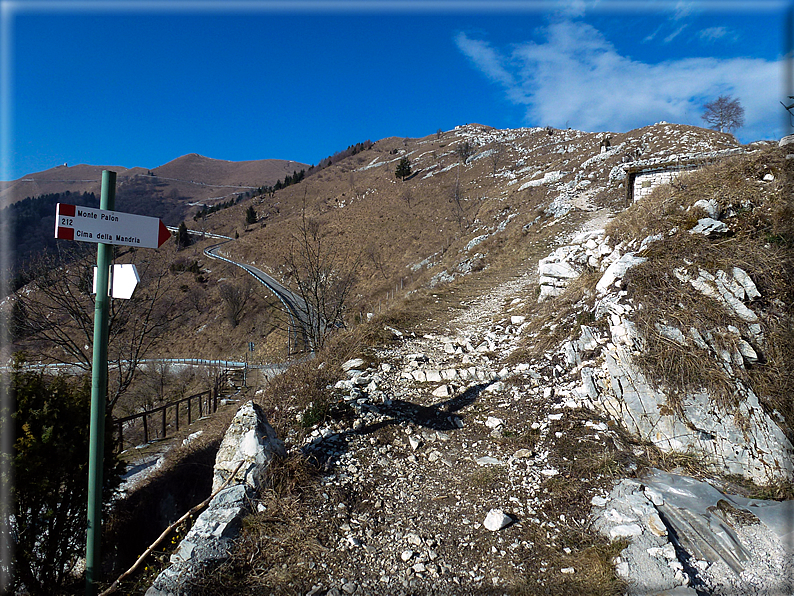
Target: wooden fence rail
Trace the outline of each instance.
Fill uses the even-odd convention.
[[[123,451],[125,424],[142,418],[144,437],[144,443],[150,443],[150,429],[149,424],[150,418],[160,413],[160,439],[166,438],[168,429],[168,413],[170,409],[173,413],[172,417],[174,432],[178,432],[180,427],[180,410],[185,410],[179,406],[186,402],[187,404],[186,410],[187,424],[192,424],[193,418],[193,410],[198,409],[198,418],[217,411],[220,389],[228,377],[225,372],[216,382],[213,389],[188,396],[140,413],[117,419],[114,422],[118,430],[118,448],[119,452]],[[133,425],[127,424],[128,428]]]

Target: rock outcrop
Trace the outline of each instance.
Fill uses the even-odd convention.
[[[630,543],[615,561],[617,573],[629,583],[628,593],[633,596],[659,595],[673,593],[682,595],[703,593],[725,595],[745,593],[764,594],[790,594],[793,587],[791,573],[791,516],[794,511],[793,501],[778,502],[749,499],[724,493],[706,483],[687,477],[654,470],[643,480],[622,479],[607,497],[596,496],[592,499],[594,526],[611,540],[624,539]]]
[[[643,341],[631,319],[635,307],[627,297],[622,280],[629,268],[646,261],[639,253],[662,236],[611,247],[601,231],[576,235],[573,245],[561,247],[540,263],[541,299],[559,294],[582,271],[585,262],[604,272],[596,286],[597,296],[594,309],[595,320],[608,322],[608,333],[583,325],[579,339],[566,342],[561,349],[569,367],[580,372],[582,384],[579,393],[588,396],[587,405],[622,423],[630,432],[650,441],[662,450],[696,453],[720,466],[725,473],[742,475],[760,484],[794,478],[794,448],[774,418],[765,412],[752,388],[736,375],[736,370],[755,363],[764,340],[758,316],[752,309],[752,302],[761,296],[748,273],[738,267],[712,274],[701,269],[692,275],[685,266],[670,272],[684,284],[688,284],[706,297],[717,301],[730,317],[742,323],[743,328],[728,324],[724,329],[682,329],[657,323],[657,329],[662,336],[685,347],[704,350],[717,362],[732,384],[738,402],[735,411],[729,411],[704,391],[692,392],[683,397],[680,409],[671,408],[665,390],[650,382],[634,362],[634,356],[644,349]],[[715,341],[720,334],[730,336],[731,342]],[[733,343],[736,351],[727,351],[724,346]]]
[[[258,489],[263,480],[265,471],[275,456],[285,457],[284,445],[268,422],[262,410],[252,402],[247,402],[238,411],[225,434],[218,451],[214,468],[212,491],[216,491],[229,477],[242,461],[242,465],[229,484],[244,484],[252,490]]]
[[[147,591],[147,596],[175,596],[189,594],[191,584],[203,569],[216,564],[227,558],[231,542],[238,535],[243,517],[250,511],[250,501],[256,491],[265,480],[266,471],[273,458],[286,455],[284,447],[259,406],[250,400],[239,409],[224,437],[216,457],[212,491],[216,491],[229,479],[228,485],[217,493],[189,531],[170,560],[171,565],[161,572]],[[237,469],[237,473],[230,479],[231,474]]]

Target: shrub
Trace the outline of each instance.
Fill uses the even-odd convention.
[[[15,412],[9,417],[2,416],[2,434],[14,432],[13,466],[15,471],[15,484],[11,491],[14,519],[10,529],[15,549],[13,572],[16,590],[23,588],[32,593],[56,594],[72,590],[76,565],[85,548],[88,469],[90,401],[90,379],[69,379],[65,377],[47,377],[42,373],[22,371],[24,359],[18,358],[11,373],[11,403],[16,402]],[[123,466],[115,456],[111,424],[106,424],[103,482],[103,503],[108,504],[113,491],[118,487]]]

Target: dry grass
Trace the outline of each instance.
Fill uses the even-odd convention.
[[[191,585],[191,593],[199,595],[225,593],[268,594],[289,594],[304,593],[311,588],[317,562],[321,562],[330,542],[330,533],[335,528],[332,522],[317,515],[322,498],[317,489],[317,470],[300,455],[292,455],[281,461],[274,461],[269,470],[268,483],[260,492],[255,502],[257,510],[244,519],[242,531],[230,554],[230,558]]]
[[[729,476],[728,481],[734,488],[733,492],[739,492],[747,498],[782,501],[787,500],[794,500],[794,483],[786,480],[782,480],[766,485],[757,485],[745,478],[740,476]]]
[[[673,183],[659,187],[648,196],[630,206],[606,227],[606,234],[616,241],[628,241],[661,232],[667,232],[674,226],[684,229],[690,229],[704,213],[700,209],[688,211],[700,199],[716,201],[724,213],[751,214],[752,227],[754,231],[787,237],[789,242],[794,239],[792,219],[784,217],[792,212],[790,197],[792,163],[785,159],[785,155],[779,148],[768,148],[748,155],[732,157],[693,172],[683,174]],[[776,180],[771,183],[763,183],[763,176],[772,173]]]
[[[513,593],[517,595],[541,595],[567,596],[574,594],[598,596],[617,596],[626,592],[627,583],[615,574],[613,560],[629,544],[624,540],[610,541],[591,532],[587,532],[570,524],[559,523],[560,535],[557,544],[550,544],[542,528],[534,528],[527,536],[534,544],[532,557],[524,562],[528,572],[514,581]],[[561,574],[563,568],[574,568],[574,574]],[[567,554],[562,548],[569,548],[571,552]]]
[[[478,469],[469,475],[468,481],[468,485],[480,490],[487,489],[503,482],[506,478],[507,472],[504,466],[486,466]]]
[[[674,276],[672,271],[687,259],[694,274],[700,268],[714,274],[719,270],[730,272],[734,266],[742,268],[752,277],[763,297],[751,306],[758,314],[766,340],[764,346],[756,346],[762,357],[757,366],[733,367],[735,375],[753,388],[766,406],[781,413],[790,427],[794,425],[794,409],[785,388],[792,386],[794,363],[794,336],[791,325],[794,281],[794,238],[789,221],[781,221],[780,215],[791,212],[794,203],[790,191],[792,165],[774,148],[743,158],[735,158],[689,175],[676,185],[660,189],[619,216],[611,225],[610,233],[621,238],[640,238],[649,233],[668,232],[675,226],[678,231],[651,245],[644,254],[648,261],[629,270],[625,279],[630,298],[639,306],[632,318],[645,342],[643,353],[637,360],[649,379],[671,390],[671,407],[680,407],[680,398],[688,393],[704,389],[730,410],[735,398],[733,384],[717,357],[692,346],[682,346],[662,336],[655,327],[657,323],[676,327],[686,334],[692,326],[702,333],[711,331],[718,346],[735,353],[737,338],[726,331],[728,324],[744,330],[747,325],[715,300],[707,298]],[[716,199],[727,215],[722,218],[731,227],[731,235],[724,239],[712,240],[689,234],[686,228],[698,217],[682,209],[701,199]],[[775,182],[760,182],[766,173],[774,173]]]
[[[284,372],[271,380],[263,394],[257,397],[257,401],[265,413],[268,420],[280,437],[286,437],[294,430],[297,434],[295,440],[300,442],[307,431],[308,427],[323,421],[333,414],[333,407],[337,402],[330,387],[341,377],[338,364],[320,357],[294,364]]]
[[[596,327],[604,325],[605,321],[597,321],[593,318],[591,304],[595,294],[595,287],[602,274],[588,266],[580,277],[572,281],[559,297],[538,303],[536,297],[529,296],[525,301],[527,305],[523,312],[527,317],[527,325],[524,332],[524,339],[521,346],[507,357],[508,364],[516,364],[554,349],[567,339],[578,337],[580,326],[583,324]]]

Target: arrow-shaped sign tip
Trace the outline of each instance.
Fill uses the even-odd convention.
[[[158,248],[162,246],[167,240],[171,238],[171,233],[164,224],[161,219],[159,222],[158,247]]]

